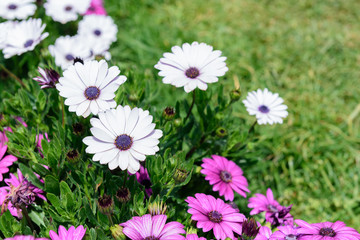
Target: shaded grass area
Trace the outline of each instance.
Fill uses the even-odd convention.
[[[328,0],[324,1],[310,0],[299,1],[287,0],[230,0],[226,1],[210,0],[184,0],[180,1],[140,0],[135,2],[124,0],[107,0],[106,5],[110,15],[115,18],[119,27],[118,42],[112,46],[113,60],[128,70],[145,72],[145,80],[158,87],[162,83],[153,67],[164,52],[170,50],[171,46],[194,41],[205,42],[223,51],[230,69],[225,78],[220,80],[228,92],[234,87],[233,79],[239,79],[243,96],[249,91],[266,87],[282,96],[289,108],[289,115],[284,124],[275,126],[257,126],[257,132],[260,136],[259,155],[259,164],[251,169],[243,169],[248,179],[252,193],[259,192],[265,193],[267,187],[273,188],[280,202],[284,204],[294,204],[292,212],[294,216],[311,222],[340,220],[355,228],[360,229],[358,218],[360,211],[360,132],[359,128],[360,104],[359,72],[360,54],[360,2],[355,0],[342,1]],[[162,99],[154,99],[159,107],[174,105],[176,100],[187,97],[183,91],[167,85],[161,92]],[[240,101],[236,106],[236,114],[240,117],[248,119],[249,127],[254,119],[248,116]]]

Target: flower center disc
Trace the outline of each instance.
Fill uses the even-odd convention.
[[[72,61],[74,59],[73,55],[69,54],[68,53],[65,57],[68,61]]]
[[[85,97],[89,100],[93,100],[98,98],[100,94],[100,90],[96,87],[93,86],[89,87],[85,90]]]
[[[321,228],[320,231],[320,235],[325,236],[333,237],[336,236],[336,232],[331,228]]]
[[[263,105],[259,106],[258,110],[263,113],[267,113],[271,110],[267,107],[268,106]]]
[[[17,5],[13,4],[10,4],[8,7],[9,10],[13,10],[17,9]]]
[[[72,6],[66,6],[65,9],[65,11],[71,11],[72,10]]]
[[[228,171],[224,170],[225,171],[221,171],[220,176],[220,177],[222,181],[227,183],[232,181],[232,177],[230,173]]]
[[[217,223],[220,223],[222,220],[222,214],[215,210],[216,211],[212,211],[208,213],[208,217],[210,221]]]
[[[160,239],[153,236],[148,236],[150,237],[147,237],[143,240],[157,240]]]
[[[267,206],[267,207],[269,211],[273,213],[277,213],[278,211],[278,209],[274,206],[270,204]]]
[[[97,29],[93,31],[95,32],[94,33],[96,36],[100,36],[101,35],[101,31]]]
[[[197,68],[191,67],[190,68],[186,70],[185,75],[189,78],[193,79],[199,76],[200,74],[199,70]]]
[[[125,134],[121,135],[119,135],[115,140],[115,144],[117,148],[123,151],[130,149],[133,143],[132,138],[129,136]]]
[[[27,48],[33,45],[34,41],[32,40],[27,40],[24,45],[25,48]]]
[[[297,236],[292,234],[285,236],[285,240],[297,240]]]

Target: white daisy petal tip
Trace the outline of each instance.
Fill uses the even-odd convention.
[[[184,87],[185,92],[189,93],[195,89],[198,88],[204,91],[207,89],[207,84],[214,82],[214,78],[224,76],[228,69],[225,62],[226,57],[221,57],[221,51],[217,50],[213,51],[213,47],[204,43],[193,42],[193,44],[185,43],[181,46],[175,46],[171,48],[172,53],[164,53],[163,56],[153,68],[160,70],[159,76],[163,77],[163,83],[172,85],[176,87]]]
[[[127,170],[130,172],[134,173],[138,171],[140,167],[140,161],[144,161],[147,155],[154,155],[159,150],[158,143],[163,134],[161,130],[154,129],[155,125],[148,120],[153,118],[147,112],[140,108],[134,108],[132,109],[128,106],[124,106],[119,105],[116,109],[111,109],[104,111],[99,114],[99,118],[92,118],[90,122],[92,126],[91,130],[92,136],[85,137],[82,142],[89,146],[85,149],[87,153],[96,154],[92,157],[95,162],[101,159],[100,164],[107,164],[110,170],[112,170],[118,167],[122,170]],[[104,154],[109,151],[106,157],[101,158],[102,154]]]
[[[271,92],[266,88],[263,90],[259,89],[256,91],[249,92],[246,99],[242,101],[250,115],[255,115],[257,119],[257,123],[260,125],[268,124],[272,125],[276,123],[283,124],[283,118],[287,117],[288,113],[286,110],[287,106],[283,104],[283,100],[276,92],[275,94]]]
[[[59,95],[66,98],[65,105],[70,106],[69,111],[74,112],[79,116],[87,117],[91,114],[96,115],[111,108],[113,104],[107,104],[114,102],[115,92],[122,83],[117,82],[119,77],[126,77],[124,76],[119,76],[120,71],[116,72],[115,73],[105,66],[100,64],[95,60],[82,63],[76,63],[63,72],[64,77],[61,77],[56,85],[56,89],[59,91]]]

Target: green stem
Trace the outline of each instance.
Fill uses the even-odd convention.
[[[26,87],[26,86],[22,80],[9,70],[2,64],[0,64],[1,69],[2,69],[11,77],[20,83],[22,87]]]
[[[112,227],[114,225],[112,219],[111,214],[106,214],[111,225]]]
[[[64,100],[59,96],[61,99],[60,98],[61,103],[62,115],[62,126],[64,129],[65,125],[65,113],[64,104]]]
[[[184,122],[184,124],[189,117],[192,111],[193,107],[195,103],[195,96],[196,98],[195,89],[193,92],[193,96],[192,103],[190,107],[186,117],[185,117]]]
[[[21,204],[21,207],[22,213],[25,217],[28,223],[28,224],[32,231],[33,232],[35,231],[34,227],[30,218],[28,214],[28,212],[24,204]]]
[[[32,161],[36,163],[38,163],[37,159],[35,155],[32,151],[29,151],[30,156],[29,156]]]
[[[173,184],[169,190],[166,195],[166,198],[168,198],[170,194],[173,190],[174,189],[176,184],[174,182]]]
[[[250,128],[248,132],[248,134],[249,134],[253,132],[255,127],[257,123],[257,120],[255,120],[255,121]]]

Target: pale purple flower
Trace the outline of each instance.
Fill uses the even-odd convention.
[[[345,222],[337,221],[334,223],[330,222],[326,222],[310,224],[302,220],[295,220],[296,224],[300,227],[297,231],[297,233],[302,235],[297,239],[302,240],[360,240],[360,235],[358,231],[352,228],[346,226]]]
[[[134,217],[126,222],[119,225],[124,226],[123,232],[126,236],[132,240],[156,239],[159,240],[183,240],[186,238],[180,234],[185,234],[184,226],[180,223],[175,221],[166,223],[167,217],[166,215],[161,215],[151,216],[149,213],[140,217]]]
[[[195,197],[189,197],[185,200],[188,204],[189,208],[188,213],[192,214],[191,219],[197,222],[197,228],[202,228],[204,232],[208,232],[212,229],[216,239],[226,239],[227,237],[234,238],[234,232],[241,234],[242,232],[242,228],[241,223],[246,219],[243,214],[239,213],[228,204],[227,204],[221,199],[215,199],[213,196],[200,193],[196,193]]]
[[[272,233],[271,229],[266,226],[261,226],[258,234],[254,240],[269,240],[272,235]]]
[[[3,176],[2,174],[9,172],[9,171],[8,167],[12,165],[13,163],[13,162],[17,161],[17,159],[16,157],[12,155],[8,155],[4,157],[4,153],[5,154],[7,150],[7,146],[5,145],[1,146],[0,144],[0,182],[4,181],[3,180]]]
[[[288,225],[286,226],[280,226],[278,227],[278,231],[275,232],[271,235],[270,240],[295,240],[299,239],[300,236],[299,235],[297,232],[298,228]]]
[[[248,183],[246,179],[243,175],[243,170],[232,161],[230,161],[224,157],[215,155],[211,155],[213,159],[209,158],[204,158],[203,161],[201,173],[205,175],[205,179],[208,180],[211,185],[213,185],[213,191],[219,191],[219,195],[225,197],[225,201],[226,200],[234,201],[234,190],[242,196],[246,198],[246,192],[250,192],[248,188]]]
[[[202,237],[198,237],[197,234],[189,234],[186,236],[186,240],[206,240],[206,238]]]
[[[32,79],[38,82],[42,89],[47,88],[55,88],[55,85],[58,81],[60,77],[59,73],[52,69],[51,68],[47,69],[43,69],[39,67],[38,70],[38,71],[41,76],[38,76]]]
[[[52,230],[50,230],[49,235],[51,239],[52,240],[81,240],[84,236],[86,232],[86,228],[85,228],[81,225],[76,228],[73,226],[71,226],[67,231],[66,228],[63,226],[59,226],[58,233],[58,234]]]
[[[35,238],[35,237],[30,235],[26,236],[22,235],[19,235],[15,236],[11,238],[7,238],[4,240],[50,240],[47,238]]]

